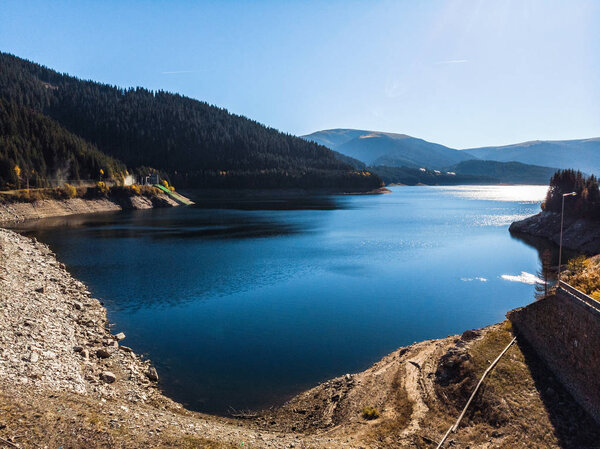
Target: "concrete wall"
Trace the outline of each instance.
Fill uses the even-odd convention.
[[[512,311],[508,316],[519,336],[524,337],[577,401],[600,424],[600,304],[596,306],[579,298],[577,294],[559,288],[555,295],[536,302],[526,307]]]

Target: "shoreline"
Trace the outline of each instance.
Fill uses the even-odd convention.
[[[239,447],[240,442],[251,448],[339,448],[430,447],[453,421],[465,398],[490,359],[512,338],[512,330],[507,322],[435,340],[428,340],[399,348],[362,372],[344,375],[324,382],[294,397],[279,407],[252,413],[241,413],[234,419],[190,411],[162,394],[150,361],[142,359],[126,346],[126,335],[112,335],[104,307],[91,294],[83,283],[72,277],[48,246],[0,227],[0,414],[3,418],[0,438],[30,438],[23,448],[43,443],[55,447],[62,445],[66,434],[73,435],[70,446],[95,448],[182,447],[225,448]],[[492,440],[500,447],[519,447],[525,436],[543,439],[555,431],[531,377],[529,359],[516,347],[510,358],[519,357],[517,382],[501,383],[486,391],[477,412],[481,418],[468,422],[468,427],[453,437],[456,441],[474,448],[487,446],[491,429],[496,429]],[[514,415],[501,404],[502,398],[516,394],[512,401],[528,413]],[[577,406],[553,383],[564,410],[570,413]],[[375,408],[381,416],[373,420],[365,419],[361,410],[366,406]],[[496,423],[498,413],[511,415],[511,419]],[[553,438],[546,447],[563,447]],[[22,423],[23,415],[29,419],[26,429]],[[552,377],[547,371],[541,370],[544,379]],[[499,369],[507,370],[510,366],[501,364]],[[585,419],[581,426],[591,426]]]
[[[590,255],[594,255],[600,253],[600,223],[592,221],[592,220],[568,217],[564,217],[563,236],[563,248]],[[518,221],[514,222],[509,226],[509,231],[512,235],[519,236],[530,236],[536,238],[541,238],[554,244],[559,245],[560,241],[560,214],[555,212],[549,212],[545,211]]]
[[[44,199],[31,202],[0,202],[0,225],[8,225],[33,220],[83,214],[90,214],[128,210],[143,210],[147,209],[179,206],[182,205],[164,193],[159,193],[151,197],[134,195],[121,198],[85,199],[81,198],[63,199]],[[278,190],[252,189],[229,190],[223,189],[214,190],[208,189],[189,191],[198,194],[201,200],[205,197],[211,199],[253,199],[276,198],[292,198],[307,194],[320,195],[376,195],[392,192],[388,188],[382,187],[371,191],[359,192],[343,192],[328,190],[309,191],[300,189],[282,189]]]
[[[31,202],[8,202],[0,203],[0,225],[5,225],[46,218],[61,217],[73,215],[119,211],[124,210],[140,210],[164,207],[175,207],[180,205],[165,194],[160,193],[151,198],[144,196],[133,196],[115,199],[111,198],[91,199],[74,198],[70,199],[44,199]]]

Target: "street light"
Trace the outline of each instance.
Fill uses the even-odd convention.
[[[561,271],[562,253],[562,237],[563,233],[564,211],[564,205],[565,197],[570,196],[576,196],[577,192],[569,192],[571,193],[566,193],[562,195],[562,200],[561,219],[560,236],[559,253],[558,276],[558,282],[560,286]]]

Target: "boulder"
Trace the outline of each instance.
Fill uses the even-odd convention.
[[[100,379],[107,383],[114,383],[116,380],[116,375],[113,373],[109,371],[105,371],[100,374]]]
[[[110,353],[107,349],[101,348],[96,351],[96,356],[99,358],[109,358],[111,355],[111,351]]]
[[[158,382],[159,378],[158,374],[156,370],[153,366],[150,366],[146,372],[146,377],[150,380],[154,382]]]

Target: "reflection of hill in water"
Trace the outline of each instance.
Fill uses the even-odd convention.
[[[194,194],[193,191],[190,195],[193,199],[195,203],[194,208],[213,209],[261,210],[333,210],[350,208],[349,203],[344,196],[310,195],[303,194],[293,195],[272,195],[266,194],[254,196],[237,197],[210,197],[205,194]]]
[[[95,294],[109,302],[114,310],[136,310],[150,307],[179,305],[209,297],[218,297],[275,284],[306,272],[306,265],[298,265],[298,258],[318,259],[318,250],[305,245],[292,251],[282,251],[280,237],[313,233],[324,217],[306,217],[304,212],[296,212],[287,201],[283,212],[264,210],[253,211],[226,209],[181,208],[53,218],[22,224],[19,231],[52,245],[53,250],[69,259],[69,253],[75,254],[77,262],[68,266],[72,273],[95,287]],[[334,206],[335,202],[324,201],[312,204],[316,206]],[[260,239],[260,254],[256,253],[256,239]],[[231,244],[223,245],[222,240],[229,240]]]
[[[558,266],[559,249],[557,245],[547,239],[526,234],[516,233],[511,233],[511,237],[516,240],[520,241],[537,250],[539,259],[541,265],[542,256],[545,250],[550,250],[552,257],[552,266]],[[576,257],[580,254],[576,252],[563,247],[563,264],[571,258]]]

